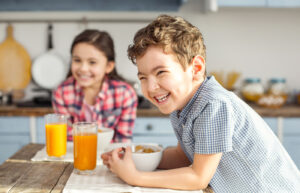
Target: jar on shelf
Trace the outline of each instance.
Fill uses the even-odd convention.
[[[247,78],[246,80],[245,78],[244,84],[242,88],[242,96],[243,96],[245,100],[252,102],[256,102],[264,93],[264,88],[262,84],[261,85],[261,80],[258,78]]]
[[[274,95],[286,96],[287,94],[286,80],[283,78],[271,78],[269,82],[269,86],[268,93]]]

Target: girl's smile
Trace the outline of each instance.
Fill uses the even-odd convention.
[[[105,74],[109,73],[113,69],[114,65],[112,62],[108,62],[107,58],[104,53],[100,51],[92,45],[85,43],[78,43],[74,48],[72,54],[72,61],[71,70],[74,77],[82,87],[87,88],[94,88],[100,90]]]

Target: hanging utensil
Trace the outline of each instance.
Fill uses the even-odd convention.
[[[6,91],[21,90],[25,88],[29,83],[31,79],[31,61],[30,57],[28,53],[23,46],[14,39],[13,34],[13,27],[9,24],[7,27],[7,36],[3,43],[0,44],[0,89]]]
[[[42,88],[51,90],[57,87],[66,77],[67,73],[67,69],[64,62],[62,57],[53,49],[52,34],[52,24],[49,24],[48,29],[48,48],[47,52],[37,57],[34,62],[32,66],[32,74],[33,78],[37,85],[38,85]]]

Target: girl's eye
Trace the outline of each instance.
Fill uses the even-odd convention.
[[[78,63],[80,62],[80,59],[73,58],[73,62]]]
[[[90,61],[89,64],[94,65],[98,62],[95,61]]]

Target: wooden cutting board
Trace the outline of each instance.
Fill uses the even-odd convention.
[[[16,90],[23,89],[28,85],[31,79],[31,60],[29,55],[25,48],[13,38],[13,28],[10,24],[7,27],[7,36],[5,40],[0,44],[0,89],[6,91]]]

